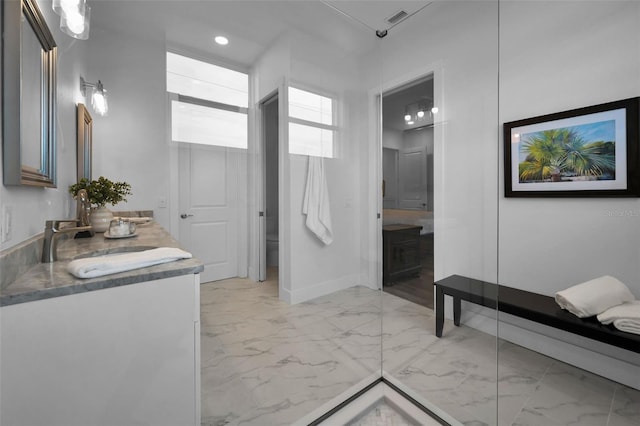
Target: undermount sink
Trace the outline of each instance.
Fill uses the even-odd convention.
[[[73,260],[78,259],[94,257],[102,256],[106,256],[118,254],[127,253],[139,252],[159,248],[156,246],[126,246],[124,247],[117,247],[101,249],[81,254],[74,257]]]

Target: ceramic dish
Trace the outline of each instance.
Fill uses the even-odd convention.
[[[151,217],[114,217],[114,219],[123,219],[123,220],[135,223],[138,225],[143,225],[152,222],[153,218]]]
[[[126,235],[111,235],[108,230],[104,233],[104,237],[108,239],[115,239],[128,238],[133,237],[137,235],[137,232],[134,232],[130,234]]]

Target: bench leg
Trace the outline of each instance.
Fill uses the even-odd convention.
[[[461,299],[459,298],[454,297],[453,300],[453,309],[454,323],[456,326],[460,326],[461,306]]]
[[[439,286],[435,286],[436,294],[436,309],[435,313],[436,319],[436,328],[435,332],[437,337],[441,337],[443,329],[444,321],[444,292]]]

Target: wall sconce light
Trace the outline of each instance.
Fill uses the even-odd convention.
[[[108,106],[106,93],[100,80],[96,83],[89,83],[85,81],[83,77],[80,77],[80,84],[82,95],[86,97],[86,88],[88,87],[92,88],[91,103],[93,108],[95,112],[102,116],[106,115],[108,110]]]
[[[88,39],[90,23],[90,14],[91,8],[86,4],[86,0],[53,0],[52,5],[53,10],[60,16],[60,30],[74,38],[84,40]]]

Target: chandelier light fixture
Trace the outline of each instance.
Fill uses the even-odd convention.
[[[407,125],[412,125],[419,121],[423,121],[427,115],[431,118],[438,112],[438,108],[434,106],[430,107],[431,103],[424,101],[418,101],[420,102],[415,102],[408,105],[405,108],[404,120]]]
[[[103,85],[99,79],[97,83],[89,83],[85,81],[83,77],[80,77],[80,83],[82,95],[86,97],[86,88],[89,87],[92,89],[91,102],[93,108],[96,113],[102,116],[106,115],[108,111],[108,107],[106,91],[103,86]]]
[[[60,16],[60,30],[74,38],[82,40],[88,39],[89,33],[91,8],[86,4],[86,0],[53,0],[52,5],[53,10]]]

